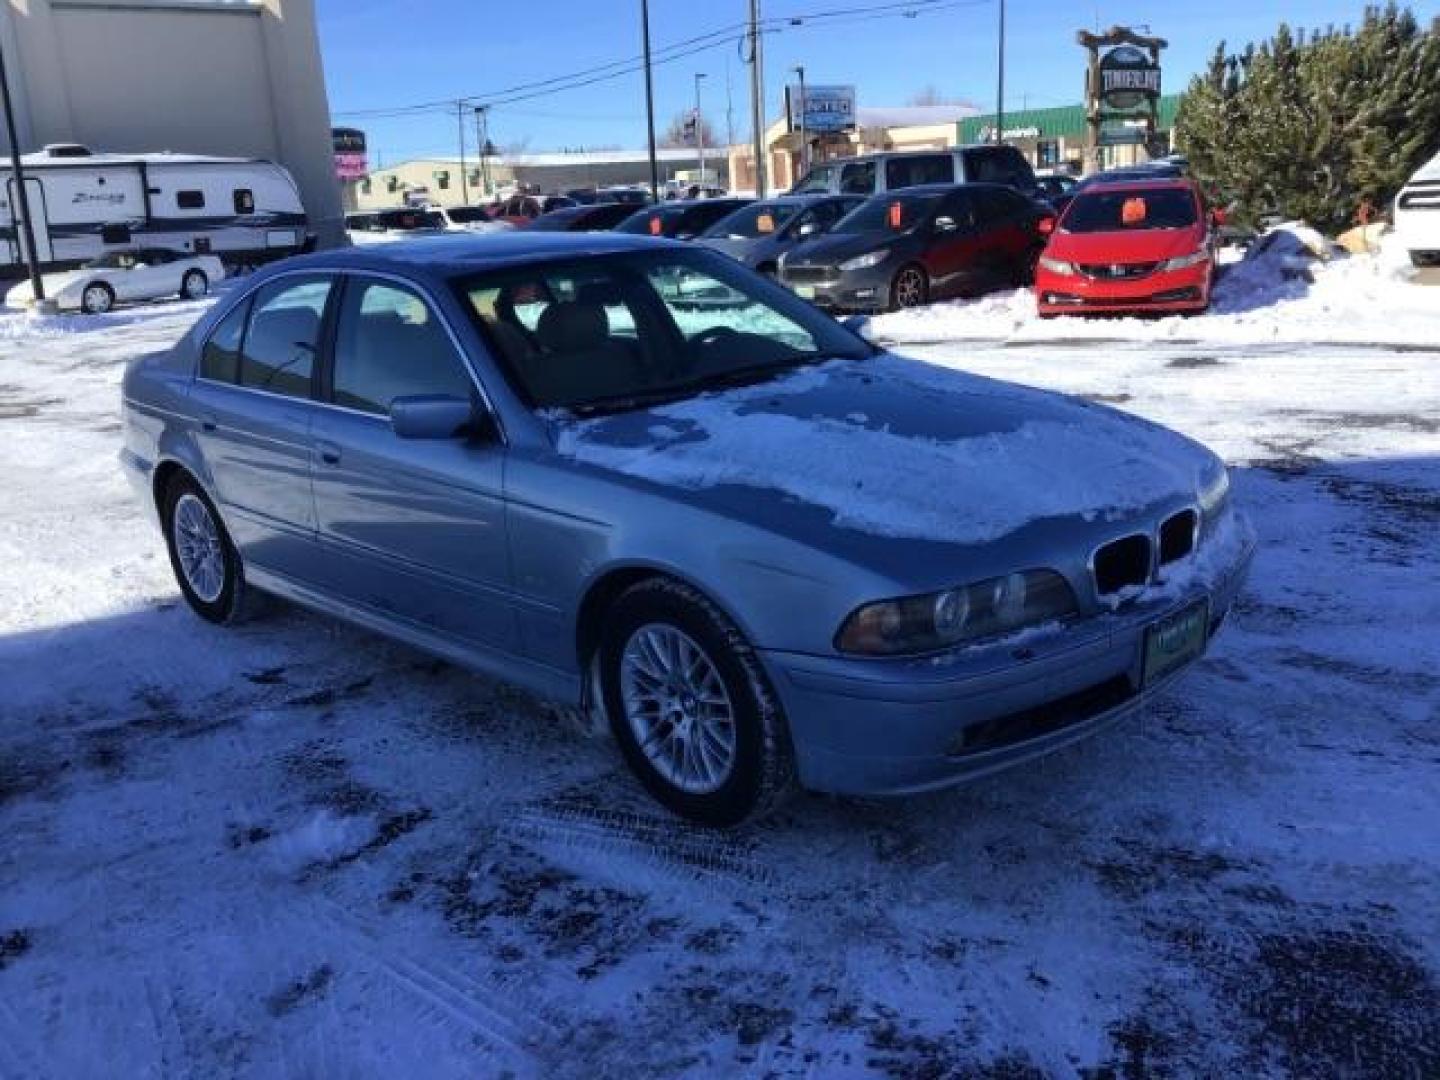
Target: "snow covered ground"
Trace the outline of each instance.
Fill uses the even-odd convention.
[[[44,324],[0,317],[0,1077],[949,1076],[1331,1075],[1413,1077],[1440,1075],[1440,585],[1440,352],[1440,301],[1384,317],[1412,348],[1293,344],[1363,335],[1356,307],[1339,320],[1309,294],[1251,312],[1171,323],[1032,324],[1005,298],[880,322],[885,334],[982,338],[906,349],[930,361],[1081,394],[1175,426],[1221,451],[1263,542],[1251,585],[1211,655],[1153,708],[1102,737],[1032,766],[941,795],[894,803],[801,797],[764,825],[719,836],[675,823],[640,794],[607,742],[581,737],[541,703],[376,638],[282,606],[234,631],[201,624],[181,604],[158,539],[117,470],[117,381],[125,359],[177,337],[200,308],[181,304]]]

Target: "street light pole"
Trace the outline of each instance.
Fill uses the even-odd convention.
[[[656,149],[650,31],[648,0],[641,0],[641,10],[645,83],[646,107],[651,194],[654,201],[659,202],[659,173]]]
[[[799,120],[801,147],[801,177],[808,173],[810,156],[806,120],[807,107],[806,96],[805,70],[803,65],[796,65],[793,70],[797,73],[799,85]]]
[[[763,52],[760,25],[760,0],[749,0],[749,26],[747,34],[750,47],[752,132],[755,169],[756,196],[763,199],[766,194],[766,180],[763,69]]]
[[[701,107],[701,81],[706,77],[705,73],[695,73],[694,77],[695,91],[695,128],[697,141],[699,182],[703,189],[705,182],[705,145]]]
[[[459,164],[462,205],[469,205],[464,116],[463,118],[464,101],[456,100],[458,141],[459,145]]]
[[[1004,142],[1004,100],[1005,66],[1006,8],[1006,0],[999,0],[998,70],[997,105],[995,136],[996,145]]]
[[[481,184],[481,202],[489,193],[489,179],[487,155],[487,114],[488,106],[474,106],[473,112],[475,120],[477,144]]]
[[[11,219],[23,248],[28,269],[33,301],[38,304],[45,300],[44,289],[26,185],[3,50],[0,45],[0,96],[3,100],[3,109],[7,135],[10,144],[13,192],[11,203]]]

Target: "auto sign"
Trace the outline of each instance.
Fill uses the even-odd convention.
[[[1130,45],[1122,45],[1108,51],[1100,60],[1100,96],[1108,106],[1118,109],[1133,109],[1145,101],[1157,98],[1161,91],[1161,70],[1142,49]]]

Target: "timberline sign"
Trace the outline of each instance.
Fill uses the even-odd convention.
[[[1102,56],[1099,63],[1100,85],[1100,97],[1109,107],[1117,109],[1132,109],[1147,101],[1152,101],[1161,95],[1161,69],[1146,52],[1132,45],[1126,44],[1113,48]]]

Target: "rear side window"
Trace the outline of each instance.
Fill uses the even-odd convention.
[[[250,189],[235,189],[233,193],[233,201],[234,209],[237,214],[249,214],[254,212],[255,204],[253,193]]]
[[[977,183],[993,183],[1016,187],[1028,187],[1034,184],[1033,172],[1019,151],[1012,147],[1000,146],[965,150],[966,182]]]
[[[179,209],[202,209],[205,205],[205,199],[203,191],[195,190],[182,190],[176,192],[176,201]]]
[[[234,383],[238,380],[239,362],[243,336],[250,304],[246,301],[238,305],[216,327],[202,350],[200,361],[200,376],[217,382]]]
[[[979,222],[983,225],[993,224],[1014,217],[1023,205],[1018,197],[1012,196],[1009,192],[994,188],[988,189],[981,188],[973,192],[973,197]]]
[[[955,179],[954,157],[950,154],[933,154],[891,158],[886,161],[885,166],[887,190],[934,183],[953,183]]]
[[[841,168],[840,193],[869,195],[874,193],[876,182],[876,163],[872,161],[848,163]]]
[[[321,276],[304,278],[286,277],[262,287],[252,302],[252,313],[245,336],[240,364],[240,385],[295,397],[308,397],[318,348],[322,319],[332,285],[330,278]]]
[[[462,360],[433,310],[415,292],[386,283],[356,279],[346,290],[339,317],[334,357],[333,400],[338,405],[380,415],[387,415],[394,398],[417,395],[442,395],[470,398],[474,392]]]

